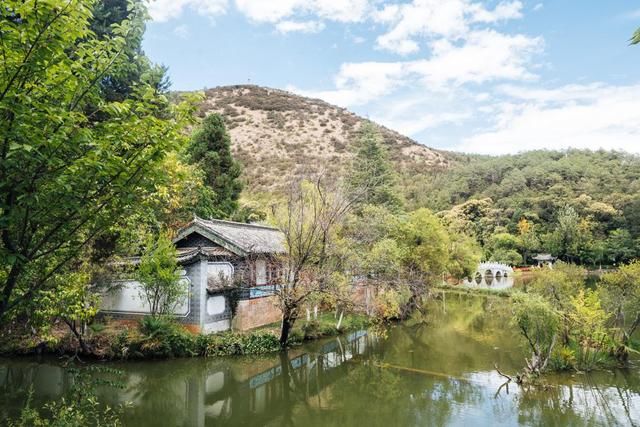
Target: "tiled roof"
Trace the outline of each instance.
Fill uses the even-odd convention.
[[[533,260],[542,261],[552,261],[556,259],[556,257],[555,257],[550,254],[542,253],[544,254],[539,254],[531,258],[535,259]]]
[[[233,256],[234,254],[226,249],[222,248],[214,247],[205,247],[203,248],[178,248],[178,254],[177,261],[180,263],[189,261],[194,258],[201,254],[208,257],[217,256]]]
[[[193,221],[179,232],[175,241],[179,241],[194,232],[200,232],[206,237],[211,239],[225,248],[235,253],[246,254],[264,254],[268,253],[275,254],[285,253],[284,240],[282,233],[277,229],[262,225],[241,223],[221,220],[206,220],[196,217]]]
[[[196,258],[200,255],[204,255],[205,257],[222,256],[233,256],[234,254],[227,249],[215,247],[201,248],[194,248],[190,247],[188,248],[179,248],[177,251],[177,256],[176,261],[180,264],[188,263],[190,261]],[[141,256],[132,256],[124,258],[112,263],[114,265],[140,265]]]

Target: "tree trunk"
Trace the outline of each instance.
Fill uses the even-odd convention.
[[[286,348],[290,332],[296,320],[296,316],[291,308],[285,307],[283,311],[281,329],[280,337],[279,342],[282,349]]]
[[[82,353],[86,355],[91,354],[91,350],[84,340],[82,335],[77,329],[75,321],[70,321],[65,319],[64,321],[67,325],[76,338],[81,349]]]
[[[11,269],[6,279],[3,289],[2,295],[0,298],[0,325],[2,325],[5,316],[9,308],[9,304],[10,298],[16,285],[21,272],[21,268],[16,264],[14,264]]]
[[[287,426],[294,426],[292,408],[294,407],[291,395],[291,381],[292,383],[290,363],[287,351],[282,351],[280,354],[281,377],[282,397],[284,410],[282,414],[282,425]]]

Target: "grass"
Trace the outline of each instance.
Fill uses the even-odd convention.
[[[306,320],[306,318],[298,319],[294,326],[289,339],[290,345],[295,345],[310,340],[319,339],[325,337],[336,336],[344,333],[362,329],[371,326],[371,319],[366,316],[361,314],[350,313],[344,315],[343,320],[339,329],[337,327],[338,319],[335,317],[333,312],[327,312],[323,313],[319,313],[317,319]],[[256,329],[255,332],[266,332],[275,334],[279,334],[280,326],[279,321]]]
[[[246,332],[228,331],[210,335],[192,333],[172,318],[162,317],[145,317],[136,323],[124,324],[107,320],[91,325],[85,339],[92,350],[92,354],[83,356],[97,359],[112,360],[168,358],[183,357],[209,357],[243,355],[258,355],[279,351],[279,322]],[[77,349],[77,342],[65,328],[59,328],[56,338],[45,341],[41,336],[35,336],[23,331],[3,337],[0,341],[0,354],[33,354],[37,352],[74,354]],[[305,319],[298,320],[290,335],[289,346],[296,346],[307,340],[337,335],[369,326],[369,319],[363,315],[345,314],[339,330],[336,326],[337,322],[332,313],[324,313],[308,323]]]

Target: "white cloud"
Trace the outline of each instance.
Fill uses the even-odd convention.
[[[418,116],[411,118],[406,118],[399,121],[391,122],[386,125],[406,135],[415,135],[426,130],[446,124],[459,124],[471,117],[471,113],[467,112],[446,112],[442,113],[430,113],[423,116],[418,115]]]
[[[249,18],[257,22],[269,22],[274,23],[284,18],[291,16],[294,12],[303,2],[299,0],[236,0],[236,5],[239,11],[241,12]]]
[[[425,84],[432,87],[441,87],[448,83],[452,83],[458,85],[468,83],[481,83],[500,79],[517,80],[533,79],[535,75],[528,69],[532,55],[540,51],[542,47],[542,39],[529,37],[522,35],[506,35],[492,30],[472,31],[463,45],[457,46],[446,40],[441,40],[434,44],[432,57],[407,63],[407,69],[418,75]]]
[[[176,27],[175,27],[173,31],[173,34],[182,39],[187,39],[190,37],[190,33],[189,28],[185,25],[180,25]]]
[[[394,117],[376,116],[375,119],[386,126],[399,132],[405,135],[415,135],[428,129],[434,128],[446,124],[458,124],[470,118],[472,113],[468,111],[460,112],[426,112],[415,106],[413,111],[408,111],[406,115],[401,116],[395,115]]]
[[[533,9],[534,11],[538,11],[542,9],[543,9],[544,6],[543,3],[538,3],[534,5]]]
[[[317,0],[308,2],[313,6],[309,9],[323,18],[338,22],[360,22],[366,17],[370,7],[368,0]]]
[[[464,1],[451,1],[441,2],[437,0],[415,0],[411,3],[402,5],[398,7],[390,6],[385,7],[377,16],[380,22],[391,23],[391,29],[377,38],[377,44],[379,48],[403,55],[418,52],[419,46],[416,37],[442,36],[449,38],[455,38],[463,34],[468,28],[464,17],[466,5]]]
[[[513,1],[511,2],[502,2],[497,5],[494,10],[490,11],[486,9],[482,5],[477,3],[470,6],[472,13],[471,21],[476,22],[493,23],[505,20],[522,18],[522,14],[521,11],[523,6],[520,1]]]
[[[535,149],[552,148],[620,149],[632,152],[640,152],[640,111],[637,107],[637,99],[640,99],[640,84],[628,86],[613,86],[597,83],[586,85],[571,85],[546,90],[509,87],[504,91],[513,98],[498,107],[499,111],[493,128],[481,131],[465,139],[456,149],[463,151],[491,154],[511,153]]]
[[[190,8],[205,16],[214,17],[225,13],[228,6],[228,0],[146,0],[150,16],[154,21],[163,22],[179,17],[185,8]]]
[[[369,7],[368,0],[236,0],[236,5],[239,11],[252,20],[258,22],[263,22],[276,23],[281,20],[299,15],[313,15],[321,19],[326,19],[339,22],[356,22],[361,21],[365,17]]]
[[[398,87],[403,84],[402,75],[403,63],[365,62],[361,63],[343,63],[335,79],[335,89],[322,91],[304,90],[294,87],[289,87],[288,90],[304,95],[322,99],[328,102],[345,107],[365,104],[388,94]]]
[[[472,3],[468,0],[413,0],[412,2],[400,5],[388,5],[378,10],[371,15],[375,22],[392,26],[389,30],[377,38],[377,44],[379,48],[403,55],[414,53],[420,50],[418,39],[444,39],[451,40],[464,39],[470,31],[473,24],[482,23],[487,24],[509,19],[521,18],[522,3],[518,1],[501,2],[492,10],[488,10],[482,3]]]
[[[444,39],[434,43],[432,57],[409,61],[347,63],[343,64],[335,78],[335,89],[308,93],[345,107],[364,104],[386,95],[403,86],[411,86],[417,90],[438,91],[449,90],[453,87],[471,83],[478,84],[500,80],[510,80],[517,81],[530,80],[536,77],[528,68],[532,56],[542,48],[542,40],[521,35],[510,36],[490,30],[470,32],[468,41],[458,46]]]
[[[324,23],[317,21],[291,21],[286,20],[276,23],[276,29],[277,31],[284,34],[292,32],[311,33],[317,33],[323,30],[325,26]]]

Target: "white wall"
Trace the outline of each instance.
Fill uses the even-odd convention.
[[[215,315],[220,314],[224,312],[226,307],[226,301],[224,296],[220,295],[210,296],[207,298],[206,311],[208,315]]]
[[[149,306],[145,299],[141,297],[141,286],[139,282],[131,280],[132,281],[123,281],[118,283],[119,287],[116,289],[103,295],[101,306],[101,311],[107,313],[140,314],[149,314],[150,310]],[[174,315],[183,317],[189,315],[190,281],[188,277],[184,276],[181,279],[181,283],[187,288],[188,292],[177,305],[174,310]]]
[[[211,333],[225,331],[231,328],[230,318],[221,320],[209,323],[205,323],[203,327],[203,333]]]

